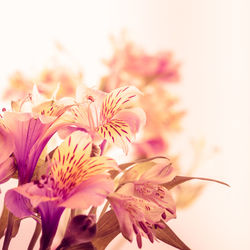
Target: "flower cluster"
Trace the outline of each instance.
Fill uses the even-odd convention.
[[[171,219],[176,218],[176,203],[170,190],[180,184],[194,178],[190,177],[178,176],[178,168],[164,156],[168,153],[169,133],[179,130],[179,121],[184,112],[174,110],[177,99],[164,89],[160,83],[178,81],[178,64],[172,62],[170,53],[160,53],[155,56],[150,56],[128,44],[124,47],[124,51],[119,50],[108,64],[112,70],[112,75],[103,78],[101,90],[91,89],[82,85],[78,86],[76,96],[72,95],[80,81],[74,81],[74,77],[65,70],[47,71],[40,76],[38,85],[34,85],[32,93],[23,96],[23,91],[30,87],[31,81],[18,74],[11,81],[12,85],[22,82],[21,98],[17,101],[12,101],[10,110],[3,108],[0,118],[0,144],[2,152],[0,156],[0,185],[12,178],[18,180],[18,185],[6,192],[4,200],[5,205],[0,220],[0,237],[4,236],[3,250],[8,250],[11,239],[18,231],[22,219],[30,217],[37,221],[37,225],[28,249],[33,249],[41,231],[40,250],[51,249],[62,218],[70,209],[70,215],[64,225],[65,234],[55,249],[104,249],[120,232],[131,243],[135,237],[139,248],[142,248],[142,236],[152,242],[160,240],[179,249],[189,249],[172,231],[166,223]],[[118,165],[116,157],[105,156],[110,147],[121,149],[125,155],[132,151],[136,160]],[[58,80],[63,88],[54,87]],[[135,139],[139,132],[142,137],[141,141]],[[135,86],[127,83],[135,82]],[[211,179],[197,178],[205,180]]]

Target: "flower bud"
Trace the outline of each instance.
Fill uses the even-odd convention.
[[[92,238],[94,238],[96,234],[96,216],[94,215],[77,215],[71,220],[68,226],[64,237],[61,243],[57,248],[57,250],[62,249],[65,247],[69,247],[69,246],[83,243],[90,242]]]

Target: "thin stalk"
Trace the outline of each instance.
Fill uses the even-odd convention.
[[[28,250],[33,250],[34,247],[38,239],[41,232],[41,225],[38,221],[36,224],[36,227],[31,240],[28,247]]]
[[[9,246],[12,236],[13,227],[14,221],[14,217],[12,213],[10,212],[9,211],[8,222],[7,228],[5,236],[2,250],[8,250]]]

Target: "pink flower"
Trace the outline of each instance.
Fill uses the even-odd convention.
[[[114,193],[110,194],[108,198],[119,222],[120,229],[124,237],[130,241],[133,241],[133,234],[136,234],[137,243],[139,248],[143,247],[141,237],[146,237],[153,243],[155,237],[154,234],[154,230],[158,227],[163,227],[166,225],[161,220],[167,221],[176,217],[176,205],[171,195],[167,189],[161,185],[159,185],[172,180],[175,176],[175,172],[172,166],[166,158],[156,158],[149,161],[135,164],[135,166],[128,170],[120,180],[121,187]]]
[[[56,231],[60,217],[65,207],[86,209],[92,206],[97,206],[101,204],[109,193],[113,191],[113,181],[109,178],[108,171],[117,168],[117,164],[113,159],[105,157],[90,157],[92,149],[92,144],[91,139],[88,134],[78,131],[71,135],[56,149],[50,162],[50,174],[46,176],[42,176],[40,180],[25,184],[11,190],[6,193],[5,202],[7,207],[15,216],[19,217],[34,216],[33,208],[37,209],[41,215],[43,234],[41,241],[41,249],[45,249],[50,245]],[[20,202],[20,196],[25,198],[27,204],[30,204],[30,210]]]
[[[35,86],[34,86],[32,95],[28,95],[27,97],[16,102],[12,102],[12,107],[15,112],[4,111],[1,121],[2,131],[5,142],[5,149],[2,158],[6,158],[6,156],[13,152],[18,172],[19,183],[22,184],[29,182],[32,177],[38,160],[44,148],[50,139],[59,129],[71,125],[61,118],[62,116],[67,109],[72,106],[72,101],[67,100],[62,100],[56,101],[52,99],[50,100],[44,99],[39,93]],[[1,163],[1,157],[0,159],[0,165]]]
[[[180,78],[179,73],[179,63],[176,63],[171,52],[164,51],[153,54],[149,54],[139,47],[131,42],[127,41],[125,38],[120,41],[114,41],[114,53],[112,58],[106,61],[106,65],[109,67],[110,71],[109,75],[103,78],[102,85],[102,90],[108,91],[121,86],[128,82],[133,84],[139,87],[144,86],[151,82],[170,83],[178,82]]]
[[[113,143],[122,148],[127,155],[128,149],[128,144],[134,139],[135,135],[144,124],[146,119],[144,112],[141,108],[135,106],[138,96],[140,93],[138,89],[132,86],[119,88],[108,94],[100,91],[89,90],[82,100],[84,102],[76,108],[73,109],[74,119],[76,126],[85,128],[91,134],[93,139],[104,139],[111,143]]]

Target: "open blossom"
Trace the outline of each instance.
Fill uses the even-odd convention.
[[[113,189],[113,181],[109,178],[108,171],[117,168],[117,164],[113,159],[106,157],[90,157],[92,149],[92,142],[89,135],[80,131],[76,131],[71,135],[56,149],[50,162],[50,174],[42,176],[40,180],[25,184],[18,187],[7,192],[5,199],[6,206],[16,216],[21,218],[33,215],[32,207],[37,209],[41,216],[43,235],[41,240],[42,248],[40,249],[45,249],[51,243],[57,228],[60,217],[65,207],[86,209],[92,206],[99,206]],[[20,195],[28,199],[30,206],[30,210],[25,209],[18,203]]]
[[[176,217],[176,208],[174,200],[168,190],[160,184],[171,181],[175,176],[175,172],[172,166],[166,158],[156,158],[151,161],[138,163],[133,167],[127,171],[121,179],[119,184],[124,184],[114,193],[110,194],[108,198],[119,222],[120,229],[124,237],[130,241],[133,241],[133,234],[136,234],[137,243],[140,249],[142,246],[141,236],[146,237],[153,243],[155,238],[154,231],[157,227],[164,227],[164,223],[160,222],[162,220],[166,222],[171,219]]]
[[[61,106],[58,108],[54,109],[55,105],[51,104],[44,107],[37,113],[31,112],[12,112],[6,111],[3,115],[2,121],[4,125],[9,131],[9,135],[6,139],[10,141],[12,140],[14,145],[13,149],[13,153],[15,158],[18,171],[19,180],[21,184],[30,181],[34,171],[36,165],[41,153],[49,140],[55,134],[59,128],[64,126],[63,122],[62,124],[57,123],[59,116],[63,114],[65,107]]]
[[[108,94],[100,91],[89,91],[89,95],[85,95],[85,99],[81,105],[73,109],[74,116],[73,118],[78,127],[83,127],[91,134],[93,139],[102,139],[115,144],[123,149],[126,154],[128,151],[128,145],[133,139],[141,127],[144,126],[146,118],[144,112],[141,108],[134,106],[140,92],[137,88],[131,86],[127,86],[116,89]]]

